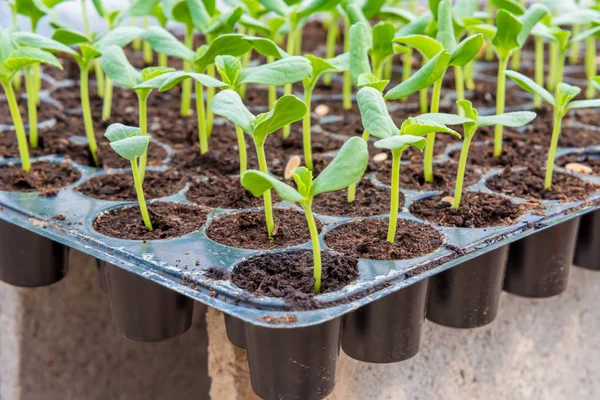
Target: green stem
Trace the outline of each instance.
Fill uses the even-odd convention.
[[[272,110],[275,106],[275,104],[277,100],[277,89],[275,85],[269,85],[268,88],[268,104],[269,110]],[[267,56],[267,63],[269,64],[275,61],[275,58],[272,56]]]
[[[434,177],[433,172],[433,162],[435,142],[435,133],[428,134],[426,139],[427,141],[424,157],[424,176],[425,182],[433,182]],[[441,90],[443,78],[443,74],[442,77],[435,82],[432,95],[431,106],[431,113],[439,113],[439,103],[441,94]]]
[[[36,102],[35,87],[33,72],[31,67],[25,68],[25,80],[27,95],[28,118],[29,130],[29,144],[31,148],[36,148],[38,145],[37,106]]]
[[[553,128],[551,142],[546,165],[546,170],[544,188],[549,189],[552,184],[553,171],[556,152],[558,144],[558,140],[561,132],[562,110],[555,109],[554,112],[553,124]]]
[[[105,84],[105,95],[103,100],[102,117],[102,121],[106,121],[110,119],[112,111],[112,103],[113,87],[112,80],[106,75]]]
[[[394,243],[397,225],[399,202],[399,192],[400,162],[402,151],[403,150],[395,149],[391,151],[393,159],[392,164],[391,190],[390,211],[387,239],[388,243]]]
[[[86,36],[89,36],[90,32],[89,20],[88,15],[86,3],[86,0],[81,0],[82,15],[84,27],[84,32]]]
[[[272,237],[275,226],[272,207],[271,192],[269,189],[263,195],[265,214],[265,218],[267,226],[267,230],[269,238],[272,239]],[[264,143],[257,143],[255,140],[255,145],[257,153],[259,166],[260,171],[268,175],[268,171],[265,153],[264,150]]]
[[[208,137],[206,123],[206,119],[205,104],[203,100],[204,94],[203,85],[199,82],[195,80],[196,107],[197,118],[197,122],[199,134],[200,154],[203,155],[207,154],[209,150]]]
[[[305,85],[304,90],[304,100],[307,110],[303,118],[303,138],[304,160],[306,166],[309,170],[313,171],[312,147],[311,132],[311,105],[312,89]]]
[[[464,68],[465,78],[465,85],[467,90],[471,91],[475,90],[474,74],[475,62],[476,64],[475,58],[468,63],[466,64]]]
[[[405,80],[409,79],[412,74],[412,59],[413,61],[412,53],[412,49],[408,49],[407,53],[403,54],[402,75],[402,82],[407,81]]]
[[[103,98],[104,96],[104,74],[102,70],[101,64],[99,59],[97,59],[93,61],[93,62],[95,78],[96,78],[97,93],[99,97]]]
[[[182,116],[187,116],[189,115],[191,100],[191,89],[192,81],[189,79],[185,79],[182,84],[182,92],[180,112]],[[193,45],[193,28],[189,27],[186,27],[185,35],[184,40],[186,47],[192,49]],[[183,68],[185,72],[190,72],[192,67],[190,62],[184,60],[183,64]]]
[[[84,125],[90,151],[94,161],[95,166],[99,166],[97,155],[97,146],[91,112],[89,96],[88,81],[89,80],[88,63],[80,64],[80,94]]]
[[[554,89],[556,90],[559,84],[563,81],[564,75],[564,69],[566,58],[566,51],[559,50],[559,53],[558,58],[556,64],[556,72]]]
[[[347,203],[351,203],[355,201],[356,189],[358,183],[357,182],[352,184],[348,187],[347,196]],[[370,136],[368,131],[364,130],[362,135],[362,139],[367,143],[369,139],[369,135]]]
[[[134,181],[135,188],[142,217],[144,224],[148,230],[152,231],[153,227],[149,216],[143,191],[143,179],[140,179],[140,174],[138,170],[137,163],[134,158],[131,162],[132,173]]]
[[[520,67],[521,56],[521,52],[520,50],[516,50],[511,57],[511,69],[517,71],[519,71]]]
[[[134,51],[140,51],[142,48],[142,42],[140,38],[139,37],[135,37],[132,42],[132,46]],[[135,27],[138,27],[138,19],[136,18],[132,18],[131,21],[131,25]]]
[[[326,58],[331,58],[335,57],[335,49],[337,40],[339,33],[339,28],[337,14],[335,13],[330,13],[331,19],[328,27],[326,43]],[[325,85],[330,86],[332,79],[332,74],[328,73],[323,76],[323,81]]]
[[[581,48],[581,43],[579,42],[574,42],[571,47],[570,49],[569,58],[569,63],[572,64],[577,64],[578,61]],[[581,31],[581,26],[580,24],[576,24],[572,26],[572,33],[571,37],[574,37],[578,35]]]
[[[429,109],[428,96],[428,90],[426,89],[421,89],[419,92],[419,103],[420,113],[423,114],[427,113]]]
[[[139,127],[142,135],[147,135],[147,100],[150,93],[138,92],[139,114]],[[144,181],[147,162],[148,154],[147,150],[140,158],[140,178],[142,183]]]
[[[242,56],[242,68],[246,68],[248,66],[251,59],[252,54],[252,50],[251,50],[247,52]],[[247,85],[245,84],[240,87],[239,92],[240,96],[244,99],[246,95]],[[247,35],[252,36],[256,35],[254,30],[248,30]],[[244,27],[240,27],[239,29],[239,33],[241,34],[245,31]]]
[[[240,177],[246,171],[247,167],[247,157],[245,141],[245,136],[243,131],[240,127],[236,125],[236,133],[239,151],[240,167]]]
[[[463,68],[459,66],[454,66],[455,78],[455,86],[457,102],[465,99],[465,85],[463,72]],[[458,107],[458,115],[464,116],[464,110],[460,107]]]
[[[40,64],[35,64],[32,66],[33,74],[33,81],[35,90],[33,94],[34,96],[36,106],[40,104],[40,98],[39,93],[41,89],[41,79],[40,68]]]
[[[321,275],[322,271],[321,258],[321,250],[319,238],[319,233],[311,208],[312,199],[306,204],[301,204],[305,214],[308,225],[310,234],[313,253],[313,268],[315,281],[313,287],[314,292],[319,292],[321,287]]]
[[[384,69],[383,76],[385,80],[391,81],[393,72],[393,58],[390,57],[384,64]]]
[[[352,109],[352,86],[351,75],[349,70],[343,72],[343,109],[348,110]],[[350,28],[350,21],[348,16],[344,14],[344,52],[348,53],[350,49],[350,36],[349,32]]]
[[[12,84],[15,90],[20,90],[22,86],[22,77],[20,72],[21,71],[17,72],[12,80]]]
[[[460,205],[462,195],[464,178],[466,168],[469,149],[474,132],[467,132],[465,128],[465,136],[461,151],[460,156],[457,173],[455,189],[454,195],[453,208],[458,209]]]
[[[558,52],[559,48],[556,41],[550,41],[549,48],[549,70],[547,87],[549,91],[553,93],[555,89],[556,85],[556,76],[557,70]]]
[[[212,133],[214,122],[214,114],[209,106],[206,110],[206,121],[208,137],[210,137]],[[215,87],[210,87],[210,85],[207,89],[207,93],[206,104],[210,105],[215,95]],[[215,66],[216,65],[212,64],[207,67],[207,75],[215,78],[216,75]]]
[[[540,86],[544,87],[544,39],[539,36],[535,36],[535,82]],[[542,104],[542,97],[536,94],[534,97],[534,107],[537,109],[541,108]]]
[[[167,55],[163,53],[159,53],[158,56],[158,65],[161,67],[167,67],[168,65],[168,59]]]
[[[145,41],[143,43],[143,59],[147,66],[148,65],[152,65],[153,63],[153,52],[151,47],[149,43]],[[149,18],[148,16],[144,16],[143,21],[143,25],[145,29],[148,29],[149,25]]]
[[[29,172],[31,169],[31,165],[29,157],[29,151],[27,143],[27,138],[24,127],[18,104],[12,85],[10,81],[1,82],[5,92],[16,134],[19,151],[22,167],[25,172]]]
[[[286,52],[290,55],[294,55],[295,41],[295,36],[296,32],[293,28],[288,34],[287,39]],[[291,125],[287,125],[283,127],[283,138],[286,139],[290,136],[291,132]],[[292,84],[285,84],[284,87],[284,95],[291,94],[292,92]]]
[[[505,112],[505,92],[506,78],[505,73],[510,56],[501,56],[499,61],[497,83],[496,106],[496,114],[501,114]],[[494,148],[494,157],[500,157],[502,153],[503,135],[503,125],[495,125]]]
[[[596,60],[596,40],[594,36],[591,36],[585,39],[585,70],[588,83],[586,91],[586,98],[591,99],[595,98],[596,94],[595,88],[592,82],[597,73]]]

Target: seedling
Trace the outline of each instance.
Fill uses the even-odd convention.
[[[313,273],[315,281],[313,286],[314,292],[319,292],[321,287],[321,250],[318,231],[312,211],[312,202],[314,197],[322,193],[330,192],[342,189],[360,180],[366,169],[368,162],[368,151],[366,143],[359,138],[355,137],[350,139],[344,144],[330,164],[314,179],[311,171],[305,167],[296,168],[292,172],[292,176],[296,184],[295,188],[277,179],[262,171],[250,170],[243,174],[241,184],[255,196],[259,196],[268,193],[273,189],[284,200],[298,203],[304,211],[310,232],[314,262]]]
[[[161,0],[137,0],[128,8],[122,13],[122,17],[126,16],[137,17],[145,17],[143,18],[153,17],[161,27],[166,29],[168,19],[164,11],[164,7],[161,3]],[[145,42],[144,53],[145,62],[151,62],[152,49],[149,43]],[[158,66],[163,67],[167,67],[167,55],[164,53],[158,53]]]
[[[437,132],[449,133],[460,138],[460,134],[441,123],[435,123],[416,117],[407,119],[400,128],[396,126],[388,112],[383,96],[377,89],[370,87],[364,87],[358,91],[357,100],[360,110],[364,128],[372,135],[380,139],[374,143],[375,147],[390,150],[392,154],[392,167],[390,213],[387,239],[388,243],[394,243],[398,216],[400,163],[401,155],[406,148],[412,146],[422,151],[426,147],[427,142],[424,136]]]
[[[252,136],[257,154],[260,170],[267,175],[268,169],[264,146],[267,136],[275,132],[284,126],[299,120],[307,113],[306,105],[294,95],[284,95],[276,102],[275,106],[271,111],[254,116],[245,106],[241,98],[237,92],[230,90],[224,90],[217,94],[210,105],[215,114],[222,116],[234,124],[236,128],[240,158],[240,176],[246,171],[247,164],[244,131]],[[271,238],[275,227],[272,211],[272,205],[270,191],[264,191],[264,199],[265,215],[268,234]]]
[[[11,37],[10,31],[0,28],[0,82],[5,92],[16,134],[22,168],[25,172],[29,172],[31,168],[27,139],[16,96],[13,89],[12,80],[19,72],[36,64],[47,64],[62,69],[62,66],[59,61],[55,56],[48,52],[36,47],[28,46],[16,47]],[[48,46],[49,40],[37,35],[30,34],[26,35],[32,44],[36,43],[45,47]]]
[[[459,209],[462,195],[464,178],[466,168],[469,149],[473,138],[479,128],[487,126],[498,125],[515,128],[523,126],[535,119],[536,114],[528,111],[516,112],[511,112],[499,115],[484,116],[480,116],[478,111],[473,107],[471,102],[467,100],[460,100],[456,102],[463,111],[463,116],[440,113],[436,113],[426,114],[419,117],[421,120],[434,123],[442,123],[448,125],[452,125],[463,124],[464,137],[459,160],[453,202],[453,209]]]
[[[72,54],[80,70],[80,96],[86,136],[92,157],[96,166],[98,166],[97,149],[97,144],[95,136],[91,112],[89,96],[89,86],[88,71],[93,61],[101,56],[103,51],[108,47],[113,45],[122,47],[129,43],[133,38],[138,37],[142,34],[142,30],[134,27],[119,27],[114,29],[97,39],[93,36],[88,36],[73,30],[62,28],[57,29],[52,36],[53,39],[68,46],[77,46],[79,49],[79,53]],[[98,82],[98,88],[100,88],[100,82]]]
[[[518,17],[504,9],[500,9],[496,15],[496,26],[485,24],[477,25],[472,28],[483,33],[492,45],[499,59],[497,85],[496,104],[496,114],[503,114],[505,110],[506,79],[505,74],[509,60],[514,52],[521,49],[534,26],[549,12],[543,5],[537,4],[533,4],[525,13]],[[494,157],[500,157],[502,153],[503,131],[502,125],[495,126],[494,151]]]
[[[506,75],[519,85],[520,87],[529,92],[538,95],[551,105],[553,106],[553,126],[551,142],[547,160],[544,187],[545,189],[549,189],[552,184],[553,171],[559,137],[561,132],[562,119],[571,109],[596,108],[600,107],[600,99],[572,101],[580,92],[580,88],[563,83],[558,84],[554,96],[547,90],[539,85],[529,78],[515,71],[506,71]]]
[[[125,159],[130,161],[135,188],[143,221],[146,228],[152,231],[153,227],[149,216],[143,191],[143,180],[138,167],[138,159],[146,154],[148,145],[151,139],[149,135],[143,135],[139,128],[124,125],[116,122],[108,127],[104,136],[110,141],[110,145],[117,154]]]

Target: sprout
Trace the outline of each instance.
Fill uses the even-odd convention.
[[[380,139],[374,144],[376,148],[389,149],[392,153],[392,167],[390,213],[387,240],[390,244],[394,242],[397,223],[399,203],[399,187],[400,161],[403,151],[410,146],[415,147],[422,151],[428,143],[423,136],[436,132],[442,132],[451,134],[460,138],[460,134],[441,123],[430,122],[419,117],[409,118],[398,128],[390,116],[383,97],[379,91],[371,87],[364,87],[357,93],[357,100],[360,110],[364,128],[374,136]]]
[[[496,114],[502,114],[505,110],[505,84],[506,80],[505,73],[509,61],[513,53],[522,47],[534,26],[546,15],[548,11],[543,5],[538,4],[534,4],[522,15],[517,17],[505,9],[498,10],[496,17],[496,26],[484,24],[474,26],[473,29],[480,31],[486,36],[492,45],[499,59],[496,101]],[[500,157],[502,153],[503,131],[502,125],[495,126],[494,152],[494,156]]]
[[[275,106],[271,111],[254,116],[244,105],[241,98],[237,92],[230,90],[224,90],[217,94],[210,105],[215,114],[222,116],[233,123],[236,127],[240,157],[240,175],[244,174],[247,165],[244,132],[251,134],[255,145],[260,170],[267,175],[268,170],[264,147],[267,136],[283,127],[301,119],[307,112],[305,104],[294,95],[284,95],[276,102]],[[270,191],[266,190],[264,196],[265,216],[268,234],[271,239],[275,226],[273,217]]]
[[[330,164],[314,179],[311,171],[303,166],[293,170],[292,176],[296,184],[296,189],[284,183],[262,171],[250,170],[243,174],[241,182],[244,187],[250,191],[253,195],[258,196],[269,193],[273,188],[281,198],[288,201],[299,203],[304,211],[310,232],[314,263],[313,267],[315,281],[313,286],[314,292],[319,292],[321,285],[321,251],[318,231],[311,208],[313,199],[316,195],[341,189],[361,179],[366,169],[368,162],[368,152],[366,143],[359,138],[351,138],[344,144]]]
[[[134,27],[119,27],[110,31],[98,39],[80,33],[76,31],[63,28],[60,28],[55,31],[52,38],[57,41],[69,46],[77,46],[80,52],[72,54],[80,70],[80,93],[82,110],[86,135],[91,154],[96,166],[98,166],[97,149],[97,145],[92,118],[90,105],[88,85],[88,71],[93,61],[101,56],[103,51],[108,47],[113,45],[123,47],[136,37],[141,36],[142,30]],[[98,88],[102,87],[98,82]]]
[[[17,35],[30,45],[19,47],[15,47],[11,32],[0,27],[0,84],[4,89],[15,129],[22,167],[25,172],[29,172],[31,168],[27,139],[16,96],[13,89],[12,80],[20,71],[29,68],[33,65],[46,64],[62,69],[62,66],[57,58],[49,52],[43,50],[38,47],[51,48],[56,45],[60,47],[60,44],[46,38],[33,34],[12,34]],[[35,138],[30,140],[37,145],[37,134]],[[33,132],[38,132],[34,127]],[[33,107],[35,110],[35,103]]]
[[[122,16],[143,17],[147,18],[151,16],[154,17],[161,27],[166,29],[168,19],[164,11],[164,7],[161,3],[161,0],[137,0],[126,9],[122,14]],[[149,43],[145,42],[144,45],[144,58],[146,62],[152,62],[151,55],[152,57],[151,47]],[[158,53],[158,65],[162,67],[167,67],[167,55],[164,53]]]
[[[553,174],[554,162],[559,138],[561,131],[562,118],[572,109],[593,108],[600,108],[600,99],[572,101],[580,92],[580,88],[563,83],[557,85],[555,96],[529,78],[515,71],[508,71],[505,73],[523,89],[531,93],[538,95],[551,105],[553,106],[553,126],[551,142],[547,160],[544,186],[545,190],[551,187]]]
[[[440,113],[432,113],[423,115],[419,117],[422,121],[452,125],[462,124],[464,131],[464,138],[460,155],[457,173],[453,204],[453,208],[458,209],[460,205],[469,149],[473,138],[478,129],[485,126],[500,125],[514,128],[523,126],[535,119],[536,113],[526,111],[520,112],[512,112],[499,115],[484,116],[480,116],[478,111],[473,107],[471,102],[467,100],[460,100],[456,102],[463,111],[463,116]]]
[[[139,128],[124,125],[116,122],[108,127],[104,136],[110,141],[110,145],[117,154],[125,159],[130,161],[135,188],[142,217],[145,227],[151,231],[153,230],[152,224],[149,216],[143,191],[143,179],[138,168],[138,159],[146,154],[148,145],[151,139],[150,136],[143,135]]]

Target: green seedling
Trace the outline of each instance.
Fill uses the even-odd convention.
[[[484,116],[480,116],[478,111],[473,107],[471,102],[467,100],[460,100],[456,102],[463,111],[463,116],[450,114],[438,113],[425,114],[419,117],[422,121],[448,125],[463,124],[464,137],[459,160],[453,202],[453,209],[459,209],[462,197],[464,178],[467,164],[468,154],[472,141],[479,128],[487,126],[500,125],[514,128],[521,127],[529,123],[536,117],[535,113],[527,111],[511,112],[499,115]]]
[[[572,101],[581,92],[580,88],[563,83],[559,83],[557,87],[554,95],[544,88],[539,85],[529,78],[515,71],[506,71],[506,75],[519,85],[523,89],[531,93],[538,95],[551,105],[553,106],[553,123],[552,136],[546,166],[545,180],[544,185],[545,189],[549,189],[552,184],[553,171],[559,137],[561,132],[562,119],[571,109],[596,108],[600,107],[600,99]]]
[[[29,172],[31,168],[27,138],[18,103],[13,87],[12,82],[13,78],[21,71],[35,64],[46,64],[62,69],[62,66],[57,58],[49,52],[45,51],[38,47],[30,46],[25,46],[17,47],[14,42],[10,31],[0,28],[0,84],[4,90],[8,104],[16,134],[22,168],[25,172]],[[40,36],[28,33],[29,43],[47,48],[50,47],[50,40]]]
[[[262,171],[250,170],[243,174],[241,182],[243,186],[256,196],[264,195],[272,189],[284,200],[297,203],[301,206],[305,214],[311,237],[313,256],[314,283],[313,288],[315,292],[319,292],[321,287],[321,250],[318,231],[312,211],[312,204],[314,197],[322,193],[330,192],[342,189],[360,180],[366,169],[368,162],[368,152],[367,145],[359,138],[351,138],[344,144],[330,164],[314,179],[311,171],[303,166],[292,170],[292,176],[296,184],[295,188],[277,179]]]
[[[125,159],[130,161],[135,188],[142,217],[144,224],[148,230],[152,231],[153,228],[147,208],[143,190],[143,181],[138,166],[138,159],[146,154],[148,145],[151,139],[149,135],[143,135],[139,128],[124,125],[115,122],[108,127],[104,136],[110,141],[110,145],[117,154]]]
[[[147,18],[152,17],[156,20],[161,27],[166,29],[168,19],[164,11],[164,6],[160,0],[137,0],[132,4],[123,12],[122,16],[141,17]],[[152,62],[151,56],[152,54],[152,49],[149,43],[145,42],[144,45],[144,58],[147,63]],[[158,53],[158,66],[163,67],[168,67],[168,62],[167,55],[164,53]]]
[[[383,79],[383,68],[386,62],[390,60],[395,53],[394,48],[393,41],[395,33],[395,26],[390,22],[381,22],[377,24],[372,28],[366,23],[360,22],[350,27],[350,52],[352,66],[356,68],[350,70],[351,79],[356,85],[358,76],[363,73],[371,72],[380,79]]]
[[[150,67],[146,68],[141,71],[136,70],[129,62],[122,48],[118,46],[110,46],[103,52],[102,61],[102,67],[108,77],[118,85],[131,89],[135,91],[138,99],[139,118],[138,122],[141,135],[145,136],[148,132],[147,127],[147,100],[153,89],[158,89],[164,84],[163,79],[154,79],[175,70],[167,67]],[[147,162],[147,152],[140,157],[139,170],[140,180],[144,181]]]
[[[543,5],[537,4],[533,4],[526,12],[518,17],[514,15],[505,9],[500,9],[496,15],[496,26],[485,24],[477,25],[472,28],[483,33],[492,45],[499,60],[498,70],[496,103],[496,114],[503,114],[505,110],[506,78],[505,73],[510,59],[514,52],[522,48],[533,27],[549,12]],[[500,157],[502,153],[503,133],[503,128],[501,124],[495,127],[494,150],[494,157]]]
[[[97,149],[97,145],[91,112],[89,93],[89,79],[88,72],[92,62],[100,57],[105,49],[110,46],[116,46],[123,47],[144,32],[141,29],[133,27],[118,27],[97,38],[94,36],[88,36],[76,31],[64,28],[60,28],[55,31],[51,38],[68,46],[75,46],[79,48],[79,53],[72,54],[80,70],[80,96],[85,130],[88,143],[92,157],[96,166],[98,166]],[[99,89],[101,84],[97,81]]]
[[[399,189],[400,161],[403,151],[410,146],[415,147],[422,151],[426,147],[427,142],[424,136],[437,132],[449,133],[460,138],[460,134],[441,123],[435,123],[420,119],[420,117],[408,118],[399,129],[393,121],[388,111],[384,98],[378,90],[372,87],[364,87],[358,91],[357,100],[360,110],[364,129],[374,136],[380,139],[374,145],[378,148],[391,150],[392,156],[392,167],[390,213],[387,240],[391,244],[395,240],[399,203]]]
[[[284,95],[276,102],[275,106],[271,111],[254,116],[245,106],[241,98],[237,92],[230,90],[225,90],[217,93],[210,106],[215,114],[222,116],[231,122],[236,126],[240,156],[240,176],[246,171],[247,164],[244,131],[252,136],[258,159],[260,171],[267,174],[268,170],[264,146],[267,136],[275,132],[284,126],[299,120],[307,113],[306,105],[294,95]],[[267,233],[271,239],[275,226],[273,217],[271,195],[270,191],[266,190],[264,196],[265,217],[267,226]]]

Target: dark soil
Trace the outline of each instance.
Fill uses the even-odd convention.
[[[313,210],[317,213],[332,216],[359,217],[365,217],[385,214],[389,212],[390,194],[390,189],[373,183],[369,178],[363,178],[357,186],[355,200],[351,203],[348,202],[346,189],[333,192],[323,193],[316,197],[313,202]],[[404,196],[400,192],[400,197],[399,208],[401,209],[404,204]]]
[[[289,156],[284,155],[271,157],[267,154],[267,160],[270,173],[279,177],[283,179],[287,163],[290,161],[291,155]],[[318,153],[314,153],[312,159],[313,157],[313,177],[317,178],[316,177],[332,160],[333,156],[323,155]],[[305,167],[304,157],[300,155],[300,165]]]
[[[515,204],[509,199],[496,195],[486,193],[472,192],[463,192],[460,208],[456,210],[452,207],[452,203],[448,202],[442,202],[441,199],[449,195],[446,193],[437,196],[419,200],[411,205],[410,211],[413,215],[439,225],[464,228],[481,228],[504,225],[510,225],[516,222],[518,218],[522,213],[519,206]]]
[[[35,157],[45,155],[65,154],[69,148],[70,144],[68,139],[54,136],[44,129],[38,132],[38,146],[35,148],[29,148],[30,156]],[[18,142],[14,131],[0,132],[0,158],[18,158],[19,156]]]
[[[98,157],[99,166],[103,168],[130,168],[131,162],[119,156],[110,146],[107,140],[103,138],[98,141],[97,157]],[[90,152],[88,144],[75,144],[71,143],[66,152],[66,158],[70,159],[79,164],[92,167],[96,166]],[[148,148],[148,166],[156,166],[161,165],[163,161],[167,156],[167,151],[162,147],[150,141]]]
[[[449,190],[453,189],[456,183],[456,177],[458,164],[454,162],[442,162],[433,164],[434,181],[430,183],[425,183],[422,163],[414,163],[402,164],[400,170],[400,188],[407,189],[425,191],[432,191]],[[382,165],[377,171],[376,176],[378,180],[389,185],[391,180],[391,161]],[[480,175],[473,166],[467,165],[463,183],[465,187],[475,183],[480,179]]]
[[[40,123],[54,118],[61,113],[60,109],[52,104],[43,100],[38,107],[38,113],[37,117],[38,123]],[[13,121],[7,101],[3,99],[0,103],[0,125],[13,125]],[[18,101],[20,112],[23,124],[28,125],[28,113],[27,100],[23,98],[19,98]]]
[[[474,144],[470,147],[467,162],[469,166],[478,166],[485,169],[509,166],[522,166],[529,165],[540,166],[545,159],[547,150],[539,146],[528,143],[519,138],[506,136],[503,142],[503,151],[500,157],[494,157],[493,150],[494,145],[493,141],[488,141]],[[460,157],[460,149],[450,151],[449,155],[453,160],[458,161]]]
[[[593,108],[587,109],[575,109],[569,112],[565,117],[565,121],[577,121],[577,122],[593,126],[597,126],[600,125],[600,110]]]
[[[169,239],[182,236],[200,229],[206,221],[207,211],[199,206],[175,203],[158,203],[148,204],[148,210],[153,228],[150,232],[143,223],[140,211],[138,206],[128,206],[103,213],[95,219],[93,226],[96,231],[104,235],[121,239],[134,240],[146,240]]]
[[[544,170],[538,168],[534,169],[528,168],[516,172],[507,167],[501,174],[493,176],[487,180],[486,185],[493,190],[502,193],[513,196],[530,199],[541,200],[550,200],[569,201],[582,200],[598,188],[594,185],[586,182],[581,179],[571,175],[554,171],[553,178],[553,185],[547,190],[544,189]]]
[[[272,249],[292,247],[310,241],[310,235],[305,216],[302,212],[292,209],[282,209],[274,208],[275,229],[272,240],[268,238],[264,211],[247,211],[218,217],[210,223],[207,229],[207,237],[221,244],[233,247],[248,249]],[[322,230],[322,225],[317,221],[318,229]]]
[[[21,167],[21,165],[10,165],[0,167],[0,190],[14,192],[38,192],[42,196],[51,196],[56,195],[59,190],[75,182],[82,176],[78,171],[66,163],[54,163],[42,161],[32,163],[30,172],[26,173]]]
[[[137,195],[131,173],[118,173],[114,174],[98,175],[93,177],[75,189],[86,196],[100,199],[116,201],[137,201]],[[176,171],[169,170],[165,172],[153,171],[147,171],[145,175],[143,186],[144,195],[146,199],[151,199],[169,196],[177,192],[183,188],[185,184],[185,179]]]
[[[242,186],[238,177],[231,178],[215,176],[210,176],[205,180],[201,180],[191,185],[186,194],[186,198],[192,202],[198,204],[213,208],[236,209],[259,207],[263,205],[262,197],[255,197]]]
[[[279,253],[269,253],[256,256],[242,262],[234,267],[232,275],[232,282],[237,286],[254,294],[280,298],[293,299],[298,296],[297,292],[314,295],[313,256],[312,252],[308,250],[300,251],[286,251]],[[358,260],[350,256],[322,252],[322,272],[320,294],[340,289],[354,281],[358,276]]]
[[[244,99],[244,103],[248,108],[257,112],[267,111],[268,105],[268,87],[261,85],[248,85],[246,89],[246,95]]]
[[[385,218],[376,219],[362,219],[338,226],[326,235],[325,242],[331,248],[342,253],[360,258],[380,260],[404,260],[423,256],[434,251],[443,244],[442,236],[433,228],[424,224],[399,219],[394,244],[387,243],[387,233],[389,220]]]
[[[576,163],[584,165],[590,167],[592,170],[592,174],[596,175],[600,175],[600,159],[597,154],[572,154],[561,157],[557,160],[556,164],[563,167],[570,163]]]

